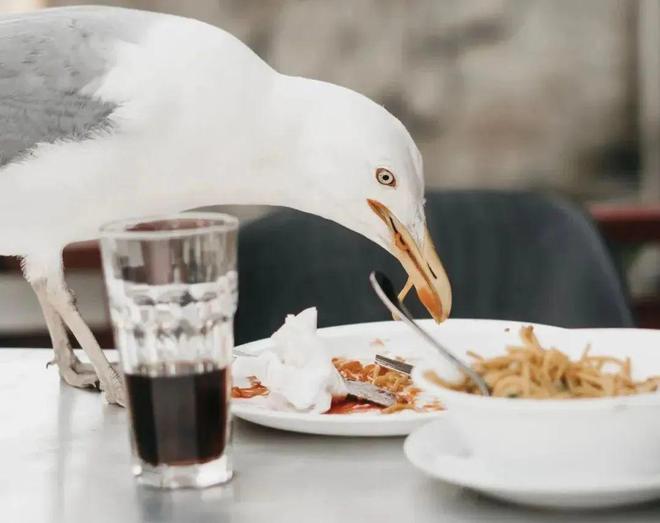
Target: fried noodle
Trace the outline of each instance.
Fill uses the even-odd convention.
[[[340,358],[333,358],[333,364],[338,371],[345,379],[361,381],[370,383],[381,389],[388,391],[394,395],[396,402],[391,406],[383,409],[381,413],[388,414],[405,410],[417,410],[421,411],[438,410],[442,408],[439,404],[431,404],[421,408],[415,406],[415,397],[420,393],[419,389],[413,386],[411,378],[406,375],[383,367],[374,363],[364,365],[359,361]]]
[[[643,381],[634,381],[631,376],[631,363],[629,358],[623,359],[607,356],[590,356],[590,346],[586,347],[578,361],[572,361],[567,355],[555,348],[546,349],[541,346],[531,325],[520,329],[521,346],[510,346],[505,349],[507,354],[487,359],[469,350],[468,355],[474,360],[471,367],[484,378],[492,396],[516,398],[543,399],[593,398],[629,395],[657,391],[660,384],[660,376],[652,376]],[[481,394],[475,383],[467,377],[457,384],[441,379],[434,371],[429,371],[426,376],[430,381],[447,388],[472,394]]]

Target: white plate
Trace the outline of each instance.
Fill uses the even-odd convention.
[[[276,411],[259,405],[259,398],[232,401],[232,412],[236,417],[265,426],[278,429],[313,434],[340,436],[400,436],[407,435],[420,426],[444,415],[442,411],[422,413],[407,411],[385,415],[378,413],[340,414],[312,414]],[[319,335],[327,339],[329,348],[333,356],[352,358],[367,361],[372,361],[376,353],[395,354],[403,357],[412,363],[435,349],[426,347],[423,341],[417,339],[416,335],[400,322],[388,322],[366,323],[319,329]],[[237,347],[241,352],[258,353],[271,347],[271,339],[264,339]],[[432,320],[423,320],[421,323],[431,329],[435,325]],[[374,340],[380,340],[383,344],[375,344]]]
[[[590,481],[573,481],[569,477],[561,481],[552,481],[533,475],[532,471],[525,475],[504,470],[493,470],[472,457],[447,417],[445,417],[418,429],[405,440],[404,447],[405,455],[416,468],[433,478],[472,489],[492,497],[524,505],[548,508],[605,508],[649,501],[660,497],[660,475],[648,475],[637,477],[595,477]]]

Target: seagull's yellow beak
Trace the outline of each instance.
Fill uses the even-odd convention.
[[[413,285],[415,288],[419,299],[437,322],[445,321],[450,313],[452,301],[451,286],[447,275],[437,254],[429,233],[426,228],[422,246],[417,245],[409,231],[387,207],[378,201],[368,199],[367,201],[371,209],[385,222],[392,236],[392,251],[407,272],[409,277],[407,284],[398,296],[402,300]]]

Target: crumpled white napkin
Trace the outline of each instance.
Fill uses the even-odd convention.
[[[232,369],[235,381],[239,383],[249,376],[254,376],[271,391],[268,397],[269,407],[281,410],[292,410],[315,413],[324,413],[330,408],[333,396],[346,396],[346,390],[342,379],[332,363],[332,358],[323,340],[317,333],[317,310],[313,306],[296,315],[288,315],[283,325],[272,335],[273,347],[256,357],[237,357],[233,364]]]

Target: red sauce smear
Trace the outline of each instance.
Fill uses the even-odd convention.
[[[382,407],[369,402],[353,399],[343,398],[345,399],[333,399],[330,409],[324,414],[348,414],[372,411],[378,411],[382,410]]]
[[[250,387],[241,388],[236,386],[232,387],[232,398],[240,398],[247,399],[252,398],[258,396],[266,396],[269,392],[268,388],[261,384],[261,382],[252,376],[248,378],[250,382]]]

